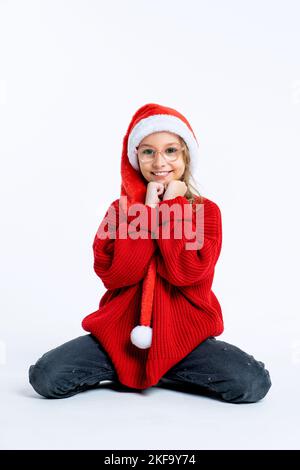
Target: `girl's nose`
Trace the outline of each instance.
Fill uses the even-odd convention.
[[[164,157],[160,154],[162,153],[157,153],[153,161],[152,165],[154,168],[158,168],[165,167],[166,163]]]

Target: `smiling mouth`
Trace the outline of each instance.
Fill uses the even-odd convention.
[[[162,177],[166,176],[174,170],[170,170],[172,171],[162,172],[151,172],[151,174],[153,174],[155,176],[162,176]]]

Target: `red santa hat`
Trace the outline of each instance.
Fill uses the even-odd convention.
[[[147,190],[147,183],[140,172],[136,150],[141,141],[148,135],[152,133],[165,131],[177,134],[183,138],[189,150],[190,158],[190,165],[191,173],[194,173],[198,166],[199,160],[199,146],[195,135],[189,123],[185,117],[175,109],[154,103],[149,103],[139,108],[133,116],[123,140],[123,147],[121,163],[121,196],[126,196],[126,201],[127,209],[130,205],[138,202],[144,204]],[[151,347],[152,337],[152,329],[151,324],[152,314],[153,298],[156,275],[156,257],[154,255],[149,264],[142,286],[141,309],[139,324],[132,329],[130,337],[132,343],[138,348],[145,349]]]
[[[187,145],[190,155],[190,167],[192,174],[196,169],[199,161],[198,152],[198,143],[196,138],[190,125],[185,117],[177,111],[171,108],[154,104],[148,104],[139,109],[135,116],[133,125],[129,132],[128,139],[128,157],[131,164],[136,170],[139,170],[138,160],[137,158],[136,149],[142,140],[148,135],[155,132],[166,131],[174,133],[182,137]]]

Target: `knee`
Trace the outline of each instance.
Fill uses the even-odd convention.
[[[270,376],[269,371],[265,369],[261,362],[257,362],[256,365],[250,363],[249,366],[252,365],[252,369],[246,370],[244,374],[234,378],[230,391],[227,394],[228,401],[235,403],[252,403],[257,402],[266,396],[272,384]]]
[[[28,372],[29,376],[29,382],[34,389],[38,394],[43,396],[47,398],[58,398],[62,397],[58,390],[56,385],[57,381],[55,377],[55,371],[50,369],[46,366],[39,360],[35,365],[31,365]]]

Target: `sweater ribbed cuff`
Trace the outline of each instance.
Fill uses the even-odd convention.
[[[190,204],[186,197],[180,196],[175,197],[175,198],[167,200],[163,200],[156,204],[156,207],[145,205],[146,212],[145,215],[145,219],[142,220],[146,222],[141,227],[141,229],[148,230],[152,238],[158,239],[160,237],[161,227],[175,220],[181,222],[185,219],[190,219],[190,217],[185,214],[184,209],[185,204],[191,205]],[[174,210],[168,209],[174,205]]]

